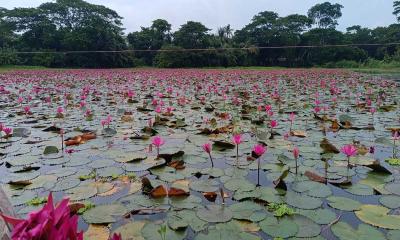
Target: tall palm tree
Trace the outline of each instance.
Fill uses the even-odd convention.
[[[393,5],[394,9],[394,10],[393,14],[397,16],[397,19],[400,23],[400,1],[394,1]]]
[[[218,28],[217,33],[218,37],[219,37],[221,42],[226,42],[231,38],[233,34],[233,30],[230,25],[229,23],[227,26],[222,27]]]

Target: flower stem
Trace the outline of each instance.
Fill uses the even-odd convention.
[[[214,166],[213,160],[211,154],[212,153],[209,153],[209,157],[211,162],[212,169]]]
[[[237,146],[236,151],[237,149],[236,154],[236,165],[238,168],[239,162],[239,155],[238,157],[239,153],[239,146],[237,143]]]
[[[260,170],[260,158],[257,159],[258,163],[258,167],[257,170],[258,168],[257,177],[257,186],[260,186],[259,182]]]

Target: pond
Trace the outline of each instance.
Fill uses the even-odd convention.
[[[84,207],[79,210],[79,229],[84,231],[85,239],[107,239],[114,233],[121,233],[123,239],[198,239],[400,239],[400,158],[398,134],[400,130],[399,101],[399,82],[385,76],[377,76],[338,70],[274,70],[270,71],[240,70],[146,69],[140,70],[37,70],[4,72],[0,74],[0,122],[2,126],[0,145],[0,184],[8,195],[19,217],[26,218],[28,213],[42,208],[51,191],[56,201],[69,197],[72,206]]]

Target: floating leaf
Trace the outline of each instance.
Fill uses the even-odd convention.
[[[390,210],[387,208],[380,206],[376,205],[372,205],[366,204],[368,205],[362,205],[359,210],[355,212],[356,216],[362,221],[371,225],[387,229],[399,230],[400,228],[400,216],[398,215],[388,215],[388,214]]]
[[[57,147],[55,146],[46,146],[43,153],[45,155],[54,154],[59,153],[59,151]]]
[[[298,233],[299,229],[298,225],[292,220],[286,217],[278,219],[274,217],[267,217],[267,218],[260,222],[259,224],[263,232],[264,232],[273,237],[279,238],[286,238],[293,237]]]
[[[232,219],[233,215],[232,211],[227,207],[223,205],[222,206],[218,205],[208,205],[203,208],[199,209],[196,214],[199,218],[205,221],[214,223],[221,222],[226,222]]]
[[[108,228],[100,225],[96,225],[90,224],[88,229],[84,234],[84,240],[107,240],[109,239],[110,231]]]
[[[114,204],[110,205],[98,205],[95,207],[90,209],[83,214],[83,218],[87,223],[92,224],[106,224],[116,222],[116,219],[119,218],[127,212],[126,208],[121,205],[117,204]]]
[[[385,240],[385,237],[382,232],[381,232],[375,228],[365,224],[360,224],[357,229],[353,229],[350,225],[344,222],[338,222],[331,227],[331,229],[335,236],[336,236],[341,240],[347,240],[351,239],[358,240],[368,240],[372,239],[381,240]]]
[[[144,240],[144,238],[142,236],[141,231],[146,223],[145,221],[134,221],[136,222],[131,222],[121,226],[114,230],[112,234],[111,235],[117,234],[121,234],[122,239],[127,239]]]
[[[348,198],[342,197],[332,196],[327,198],[328,204],[330,206],[337,209],[345,211],[353,211],[358,210],[361,208],[362,204],[357,201]]]

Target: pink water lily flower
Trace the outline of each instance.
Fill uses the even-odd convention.
[[[157,151],[157,158],[159,155],[159,151],[161,146],[165,144],[165,140],[159,136],[156,136],[152,138],[152,143],[155,147],[156,145]]]
[[[213,169],[214,165],[213,160],[211,155],[212,147],[212,143],[206,143],[202,145],[203,150],[207,153],[208,153],[211,163]]]
[[[210,143],[206,143],[202,145],[202,149],[207,153],[210,154],[212,150],[212,144]]]
[[[263,146],[265,145],[260,144],[258,144],[254,146],[252,150],[259,158],[261,156],[266,152],[267,148]]]
[[[236,146],[236,164],[238,167],[239,161],[239,144],[242,143],[243,139],[242,140],[242,136],[241,134],[237,134],[233,136],[232,140],[233,142]]]
[[[270,125],[271,128],[274,128],[278,126],[278,124],[277,120],[271,120]]]
[[[346,145],[341,148],[341,152],[347,156],[347,166],[350,167],[350,157],[355,156],[357,153],[357,149],[354,145],[350,144],[349,144],[347,145]]]
[[[10,136],[12,134],[13,130],[13,129],[8,127],[4,127],[3,130],[6,135],[6,136]]]
[[[293,113],[290,113],[289,118],[292,123],[293,123],[293,122],[295,119],[295,113],[291,112]]]
[[[257,157],[257,186],[260,186],[260,158],[266,151],[268,149],[261,144],[258,144],[254,146],[252,150]]]
[[[347,156],[347,157],[351,157],[356,155],[357,153],[357,149],[354,145],[350,144],[346,145],[341,148],[341,152]]]
[[[296,160],[299,156],[300,152],[298,147],[294,147],[293,150],[293,155]]]
[[[242,141],[242,136],[241,134],[237,134],[233,136],[232,140],[235,145],[237,145],[241,144],[243,140]]]
[[[59,114],[63,114],[64,112],[64,111],[63,107],[59,106],[57,109],[57,113]]]
[[[122,235],[119,233],[120,234],[114,233],[112,237],[111,236],[110,240],[122,240]]]
[[[157,147],[159,147],[165,144],[165,140],[159,136],[156,136],[152,138],[152,144],[156,146]]]
[[[104,129],[105,124],[106,126],[107,121],[103,119],[102,121],[101,119],[101,124]]]
[[[25,106],[24,109],[25,114],[30,114],[30,108],[31,110],[30,106]]]
[[[374,108],[370,108],[371,115],[372,113],[373,115],[376,111],[376,109]]]
[[[52,194],[50,193],[48,200],[44,207],[38,211],[34,211],[29,214],[27,219],[18,219],[0,214],[6,222],[13,226],[14,226],[11,238],[18,240],[51,240],[55,239],[60,240],[64,239],[73,240],[83,240],[83,232],[78,232],[78,215],[72,215],[68,206],[69,200],[65,199],[63,200],[54,207]]]

